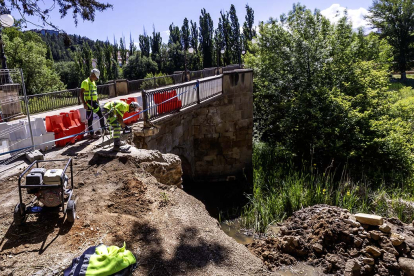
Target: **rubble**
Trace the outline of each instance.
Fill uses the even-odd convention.
[[[407,225],[394,218],[389,219],[362,214],[355,215],[356,222],[353,215],[344,209],[326,205],[316,205],[296,212],[280,226],[281,231],[276,235],[268,235],[261,239],[256,240],[248,246],[249,250],[259,257],[268,268],[273,271],[283,265],[288,265],[300,262],[305,262],[310,265],[322,268],[324,273],[349,276],[358,275],[414,275],[414,234],[411,230],[412,226]],[[379,221],[383,224],[378,225]]]

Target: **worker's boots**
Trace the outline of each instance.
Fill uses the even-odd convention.
[[[120,145],[114,145],[113,149],[112,150],[112,151],[119,152],[121,151],[121,149]]]

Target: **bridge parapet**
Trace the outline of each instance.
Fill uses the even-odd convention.
[[[134,129],[134,142],[139,147],[159,150],[164,153],[173,153],[178,155],[182,160],[184,176],[195,181],[217,181],[233,179],[251,175],[253,123],[253,70],[235,70],[219,76],[201,80],[198,88],[194,89],[195,83],[187,83],[183,86],[172,86],[166,89],[150,91],[148,102],[154,102],[155,94],[180,89],[177,95],[189,89],[192,91],[184,93],[186,98],[182,98],[182,107],[165,115],[159,113],[162,109],[149,111],[149,120],[160,128],[155,131],[151,131],[139,129]]]

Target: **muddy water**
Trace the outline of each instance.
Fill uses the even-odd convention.
[[[276,271],[279,275],[284,276],[295,276],[299,275],[306,276],[314,276],[325,275],[322,271],[322,270],[302,263],[298,263],[298,264],[293,266],[282,268]]]
[[[239,243],[242,244],[248,244],[253,242],[253,236],[249,236],[242,233],[240,233],[239,228],[240,228],[238,223],[233,223],[223,222],[219,225],[221,225],[221,228],[227,235],[231,237]]]

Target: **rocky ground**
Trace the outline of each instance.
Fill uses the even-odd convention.
[[[151,151],[133,149],[131,154],[111,154],[104,150],[89,150],[87,145],[80,145],[78,150],[65,152],[73,157],[75,193],[78,197],[77,213],[78,217],[73,225],[65,221],[62,214],[29,215],[25,226],[18,226],[13,223],[13,208],[18,201],[17,174],[0,179],[0,275],[62,275],[62,271],[70,264],[72,259],[80,254],[91,245],[103,244],[122,246],[125,241],[127,248],[137,255],[138,267],[133,275],[272,275],[259,259],[249,252],[247,248],[226,235],[220,228],[216,219],[210,217],[202,203],[179,188],[181,179],[181,166],[177,156]],[[58,167],[63,164],[56,163],[52,166]],[[60,155],[55,157],[69,157]]]
[[[325,205],[317,205],[295,212],[293,216],[280,224],[276,235],[269,235],[265,238],[256,240],[248,246],[249,250],[261,259],[268,268],[274,271],[282,266],[293,265],[300,261],[316,267],[322,267],[324,273],[338,275],[401,275],[414,276],[414,225],[407,225],[395,218],[385,219],[382,225],[377,226],[359,223],[347,210]]]

